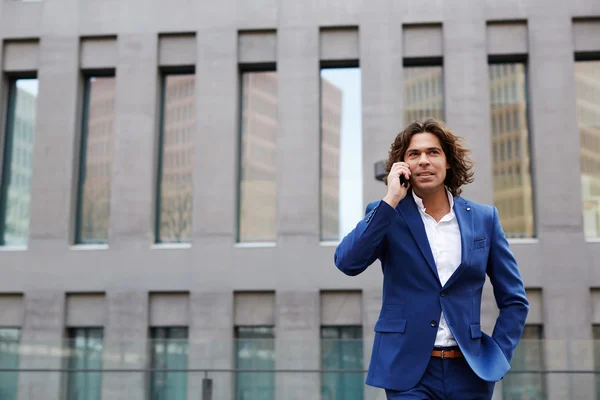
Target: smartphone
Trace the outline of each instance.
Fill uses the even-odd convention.
[[[408,182],[403,174],[402,174],[399,176],[400,180],[400,184],[404,187],[408,187]]]

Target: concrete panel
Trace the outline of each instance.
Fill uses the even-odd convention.
[[[66,301],[66,326],[79,328],[84,327],[103,327],[106,323],[106,316],[107,312],[104,294],[68,294]]]
[[[528,50],[527,22],[514,22],[510,23],[506,23],[488,23],[486,35],[487,41],[487,53],[490,55],[502,55],[527,54]]]
[[[0,27],[0,31],[5,38],[18,38],[39,37],[41,24],[43,20],[43,10],[45,3],[41,2],[4,1],[2,5],[0,13],[2,20]]]
[[[530,305],[530,308],[526,323],[529,324],[544,324],[543,309],[543,300],[542,293],[543,293],[541,289],[526,289],[526,295]]]
[[[161,67],[168,66],[193,66],[196,62],[196,39],[194,34],[183,34],[179,35],[164,35],[159,37],[159,64]]]
[[[595,19],[574,20],[572,26],[573,44],[576,52],[584,52],[591,51],[596,52],[600,51],[600,18]]]
[[[404,25],[403,30],[403,52],[405,58],[436,57],[442,57],[444,52],[443,47],[443,29],[441,24],[427,24],[425,25]]]
[[[362,325],[363,320],[362,315],[362,297],[361,292],[357,291],[349,292],[323,291],[320,297],[320,317],[322,326],[351,325]]]
[[[321,29],[320,36],[319,57],[321,61],[346,60],[359,60],[359,35],[358,28],[348,27],[350,28],[333,28]]]
[[[113,174],[112,178],[109,246],[114,247],[122,247],[135,242],[138,248],[148,248],[154,238],[154,199],[156,175],[156,162],[158,84],[159,80],[157,66],[158,37],[154,34],[128,34],[119,36],[118,46],[119,50],[119,58],[116,73],[116,105]]]
[[[247,31],[238,33],[238,62],[241,64],[264,63],[275,63],[277,56],[277,35],[276,31]]]
[[[116,68],[117,62],[117,56],[118,50],[116,37],[103,37],[99,38],[85,38],[81,40],[80,57],[80,65],[81,69],[99,69]]]
[[[0,294],[0,326],[7,327],[19,327],[23,326],[24,320],[24,302],[22,294]]]
[[[591,300],[592,312],[591,324],[600,324],[600,288],[591,288],[590,291]]]
[[[47,36],[42,38],[40,45],[39,93],[37,103],[37,115],[33,157],[32,196],[30,210],[30,248],[42,248],[45,244],[56,251],[67,248],[70,241],[70,225],[75,187],[74,186],[75,148],[79,149],[76,138],[78,115],[79,70],[78,66],[79,38],[72,36],[61,37],[55,36]],[[57,93],[60,93],[60,101],[57,101]],[[34,268],[36,263],[32,263],[29,268]]]
[[[275,326],[275,292],[239,292],[234,294],[234,322],[236,326],[256,326],[260,325],[267,326]]]
[[[164,326],[168,327],[173,326],[189,326],[189,293],[150,293],[150,316],[149,318],[150,326],[157,327]]]
[[[37,71],[40,66],[39,57],[40,59],[40,45],[38,40],[25,40],[21,41],[7,41],[4,43],[3,66],[3,71],[8,72]]]

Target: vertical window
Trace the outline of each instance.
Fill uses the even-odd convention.
[[[18,328],[0,328],[0,369],[15,369],[19,368],[19,347],[21,330]],[[7,400],[17,400],[18,372],[16,371],[4,371],[0,373],[0,399]]]
[[[2,159],[2,173],[0,187],[0,245],[17,246],[26,246],[28,240],[31,191],[32,160],[36,121],[36,110],[38,91],[38,79],[15,79],[10,81],[7,114],[7,122],[5,128]]]
[[[156,242],[161,243],[178,243],[190,241],[192,225],[192,210],[193,192],[192,177],[194,165],[194,135],[184,135],[183,131],[195,132],[196,122],[195,109],[195,74],[167,74],[162,77],[162,89],[159,164],[157,191],[156,230]]]
[[[581,174],[582,186],[584,230],[586,237],[595,238],[600,237],[600,60],[594,61],[579,61],[575,63],[576,98],[577,116],[580,139]]]
[[[67,400],[101,400],[102,372],[89,372],[85,370],[98,370],[102,369],[103,350],[103,328],[72,328],[68,330],[69,344],[69,348],[68,369],[77,371],[68,373],[67,378]]]
[[[429,118],[434,118],[440,120],[444,120],[444,106],[442,66],[413,66],[404,68],[404,105],[405,109],[404,116],[405,124],[418,120]],[[424,96],[419,95],[418,99],[407,95],[416,87],[421,88],[424,82],[430,81],[431,79],[439,84],[433,86]]]
[[[360,372],[326,372],[330,370],[342,371],[346,370],[355,371],[363,371],[363,338],[361,326],[323,326],[321,330],[321,367],[323,371],[322,376],[322,400],[363,400],[364,396],[363,382],[364,374]]]
[[[274,328],[270,326],[239,326],[235,328],[235,334],[236,344],[235,348],[236,356],[236,369],[251,370],[274,370],[275,364],[274,351],[275,347],[274,332]],[[274,372],[239,372],[235,374],[236,383],[235,400],[274,400],[275,381]]]
[[[495,69],[496,73],[495,79],[490,79],[490,92],[506,90],[506,95],[502,101],[493,101],[490,106],[492,137],[493,145],[500,144],[500,156],[498,160],[494,160],[494,204],[498,209],[501,222],[508,238],[532,238],[535,234],[532,202],[531,173],[529,147],[529,134],[527,117],[526,72],[526,64],[520,63],[490,64],[490,76]],[[511,165],[517,175],[510,179],[504,179],[502,174]],[[517,95],[508,96],[508,87],[516,87]],[[511,207],[507,205],[516,203],[525,205],[522,207]],[[516,146],[513,153],[513,142]]]
[[[360,68],[327,68],[321,70],[320,86],[321,94],[321,177],[320,181],[321,203],[321,240],[339,240],[354,228],[356,220],[360,219],[364,212],[362,198],[362,121],[361,76]]]
[[[238,242],[276,242],[276,153],[278,84],[276,71],[264,72],[243,72],[241,76],[241,127],[239,149],[238,224]]]
[[[514,371],[540,371],[545,369],[543,338],[543,326],[538,324],[528,324],[525,327],[521,338],[511,361],[511,369]],[[510,370],[503,380],[502,389],[503,399],[508,400],[518,399],[539,400],[546,399],[546,395],[544,374],[537,373],[533,372],[529,373],[511,373]]]
[[[152,370],[150,380],[150,400],[187,400],[187,372],[183,371],[176,371],[172,372],[166,370],[184,370],[188,368],[188,329],[185,327],[159,327],[155,328],[151,328],[151,366]]]
[[[108,232],[110,208],[110,196],[112,161],[112,146],[114,135],[114,121],[115,117],[114,102],[116,87],[116,82],[114,76],[108,76],[102,77],[90,76],[85,79],[80,158],[80,164],[75,243],[106,243],[108,239]]]

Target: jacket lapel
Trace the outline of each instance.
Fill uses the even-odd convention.
[[[461,237],[461,263],[454,273],[449,279],[444,287],[448,287],[453,284],[464,271],[468,267],[472,252],[474,230],[473,227],[473,216],[472,218],[473,210],[465,199],[458,197],[454,197],[454,210],[459,226]]]
[[[439,278],[437,270],[429,243],[424,225],[420,214],[412,196],[412,192],[410,190],[403,200],[398,204],[397,208],[401,213],[406,221],[411,233],[418,245],[429,266],[439,282]]]

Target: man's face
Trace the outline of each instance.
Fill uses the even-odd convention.
[[[411,172],[410,182],[416,194],[433,192],[443,187],[446,174],[446,170],[450,168],[440,142],[437,136],[428,132],[413,135],[403,160],[409,165]]]

